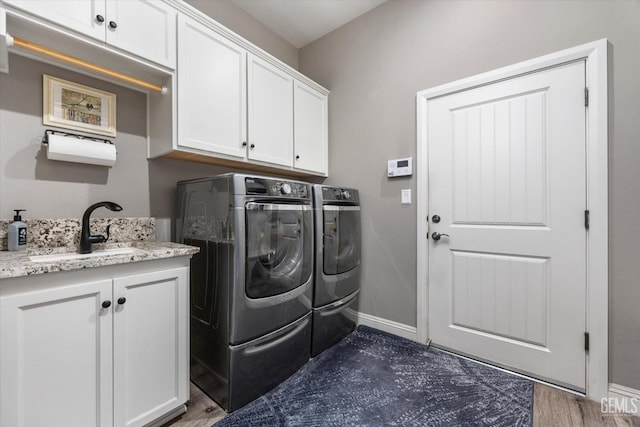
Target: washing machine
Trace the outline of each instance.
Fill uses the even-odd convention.
[[[355,329],[358,309],[360,282],[361,236],[360,202],[359,193],[356,189],[315,184],[313,188],[314,198],[315,246],[315,261],[311,355],[315,356],[339,341]]]
[[[179,182],[177,186],[177,208],[176,241],[199,247],[201,252],[193,257],[191,265],[191,380],[229,413],[258,397],[288,377],[308,361],[310,356],[311,312],[313,293],[313,228],[312,189],[310,184],[297,181],[240,174],[227,174],[205,178]]]

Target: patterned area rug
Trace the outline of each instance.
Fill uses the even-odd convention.
[[[530,426],[532,422],[533,382],[411,341],[361,325],[356,331],[309,362],[291,377],[265,395],[222,419],[215,426],[479,426]]]

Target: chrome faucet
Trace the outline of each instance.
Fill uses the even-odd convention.
[[[85,210],[82,219],[82,226],[79,249],[79,252],[83,254],[92,252],[92,243],[103,243],[108,240],[109,236],[110,225],[107,226],[106,232],[106,236],[102,235],[91,235],[90,230],[90,217],[92,212],[97,208],[104,207],[112,211],[121,211],[122,207],[114,202],[104,201],[93,204]]]

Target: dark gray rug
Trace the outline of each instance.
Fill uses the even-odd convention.
[[[356,331],[312,360],[287,380],[265,395],[222,419],[214,426],[486,426],[530,426],[532,422],[533,383],[528,380],[389,334],[361,325]]]

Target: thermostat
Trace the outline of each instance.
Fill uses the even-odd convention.
[[[388,163],[388,177],[408,176],[412,175],[412,158],[410,157],[387,161]]]

